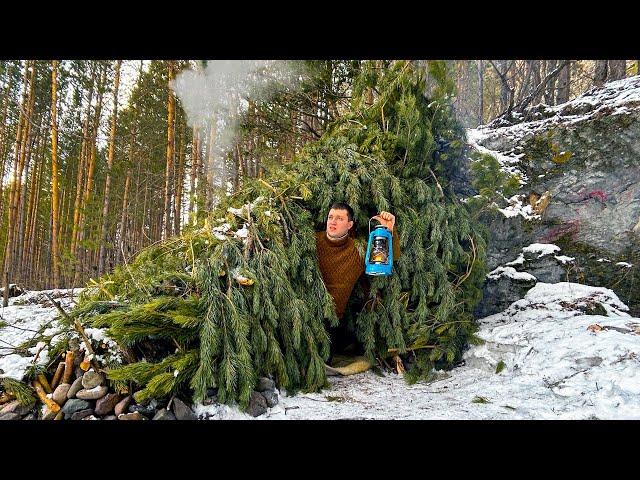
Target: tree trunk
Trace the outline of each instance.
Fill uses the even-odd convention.
[[[555,105],[555,86],[557,77],[552,77],[548,82],[546,87],[544,91],[544,98],[545,104],[550,105]],[[546,63],[547,68],[546,73],[548,74],[555,69],[558,61],[556,60],[547,60]]]
[[[104,273],[104,266],[106,251],[106,242],[110,197],[111,171],[112,170],[115,142],[117,113],[118,105],[118,92],[120,79],[121,59],[116,62],[114,85],[113,112],[111,122],[108,151],[107,170],[105,184],[102,218],[102,226],[100,236],[100,245],[98,265],[98,277]]]
[[[478,76],[478,98],[479,102],[478,109],[478,125],[482,125],[484,121],[484,64],[483,60],[477,60]]]
[[[10,75],[7,86],[4,90],[3,95],[2,112],[0,118],[0,204],[2,203],[4,182],[2,180],[4,177],[7,157],[5,150],[8,143],[6,138],[7,127],[6,129],[7,112],[13,85],[13,76]],[[3,205],[0,205],[0,222],[3,217]]]
[[[182,202],[182,197],[184,178],[185,148],[186,141],[185,132],[185,123],[181,121],[180,134],[179,151],[176,171],[174,210],[174,234],[180,235]]]
[[[560,104],[568,102],[570,98],[571,71],[572,62],[571,61],[564,67],[563,67],[558,76],[557,92],[556,97],[556,104]]]
[[[540,84],[542,80],[541,73],[541,61],[537,60],[531,60],[532,80],[532,92]],[[541,99],[541,95],[537,94],[533,100],[533,103],[536,104],[540,103]]]
[[[58,202],[58,181],[57,177],[58,173],[57,152],[58,133],[57,128],[57,72],[58,60],[52,61],[52,89],[51,112],[51,126],[52,130],[51,135],[51,152],[52,157],[51,174],[51,183],[52,193],[51,197],[52,227],[51,253],[53,268],[53,284],[54,288],[60,288],[60,282],[59,256],[58,243],[58,234],[59,222],[58,211],[59,207]]]
[[[594,81],[594,85],[598,86],[602,86],[607,80],[608,74],[608,60],[596,60],[595,62]]]
[[[171,195],[171,174],[173,165],[175,148],[175,97],[172,90],[168,85],[168,109],[167,132],[166,169],[165,174],[164,205],[164,218],[162,234],[162,238],[165,239],[171,235],[171,225],[170,221],[171,211],[170,205]],[[170,83],[174,78],[174,61],[170,60],[168,64],[169,73],[168,77]]]
[[[85,226],[89,204],[90,204],[95,180],[94,176],[96,163],[97,145],[96,146],[98,132],[102,110],[103,94],[103,89],[106,82],[107,67],[103,65],[101,76],[98,84],[97,103],[93,120],[92,131],[88,146],[88,151],[89,157],[88,161],[86,185],[80,210],[80,216],[78,226],[78,243],[80,244],[85,238]],[[76,269],[74,280],[74,285],[78,285],[82,280],[84,274],[87,270],[89,266],[87,261],[88,253],[87,248],[81,248],[79,251],[80,268]]]
[[[12,274],[12,250],[16,227],[15,222],[15,218],[17,213],[16,190],[18,186],[18,180],[19,160],[21,152],[23,135],[22,134],[23,124],[25,123],[24,110],[27,104],[27,93],[29,66],[31,62],[27,61],[24,68],[22,102],[16,135],[16,139],[14,160],[13,179],[9,194],[9,211],[7,227],[7,239],[5,249],[3,271],[4,292],[3,293],[3,307],[7,307],[8,305],[10,279]]]
[[[626,78],[626,60],[609,60],[608,64],[609,66],[609,73],[607,81],[614,81]]]
[[[194,206],[196,195],[196,180],[200,154],[200,135],[198,126],[197,125],[193,127],[193,138],[191,158],[190,182],[188,214],[189,224],[191,225],[195,225],[195,219]]]
[[[74,272],[79,269],[78,248],[78,239],[80,223],[80,214],[83,188],[84,184],[84,172],[87,159],[87,150],[89,143],[89,127],[91,115],[91,106],[97,73],[97,69],[93,63],[89,90],[87,107],[82,134],[82,143],[77,173],[76,184],[76,191],[74,204],[73,223],[71,237],[70,249],[75,261]]]
[[[24,131],[24,147],[21,154],[19,171],[18,176],[17,194],[18,214],[14,221],[17,222],[17,234],[14,238],[13,255],[14,275],[18,281],[21,281],[20,275],[22,271],[22,241],[24,237],[25,204],[28,186],[29,172],[31,161],[31,154],[35,140],[35,135],[32,129],[32,123],[39,123],[34,115],[35,95],[35,80],[36,62],[32,61],[30,80],[28,108],[25,122],[26,128]],[[25,180],[23,189],[23,175]]]

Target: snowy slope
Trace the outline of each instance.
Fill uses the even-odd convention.
[[[479,336],[487,342],[483,345],[471,348],[465,355],[465,365],[448,372],[439,372],[439,379],[429,384],[407,385],[401,377],[393,374],[381,377],[369,372],[351,377],[331,378],[332,388],[316,394],[301,394],[291,397],[281,396],[281,402],[261,418],[280,419],[629,419],[640,418],[640,335],[640,319],[631,317],[624,311],[628,309],[611,290],[565,282],[556,284],[539,283],[529,291],[524,299],[514,303],[504,312],[481,319]],[[203,417],[226,419],[251,417],[227,406],[198,406],[197,413]],[[607,311],[608,316],[584,315],[585,306],[598,302]],[[494,373],[501,360],[506,365],[500,373]],[[591,331],[586,328],[595,323],[603,330]]]
[[[394,374],[378,376],[371,372],[349,377],[330,377],[331,388],[315,394],[302,393],[290,397],[280,394],[280,403],[257,419],[621,419],[640,419],[640,319],[629,316],[627,308],[611,290],[572,283],[538,283],[525,297],[502,312],[482,319],[479,335],[486,343],[466,351],[464,365],[447,372],[439,371],[436,381],[408,386],[403,378]],[[55,308],[39,304],[16,305],[16,302],[44,297],[38,291],[11,300],[11,306],[1,312],[7,325],[0,329],[1,344],[18,344],[32,337],[35,329],[44,328],[50,336],[56,332]],[[197,405],[195,411],[201,418],[222,419],[252,419],[234,407],[219,405]],[[2,376],[20,377],[36,352],[34,347],[30,356],[9,355],[0,358],[0,368],[6,372]],[[586,315],[585,311],[598,303],[599,311],[608,315]],[[495,370],[501,361],[505,366],[498,374]],[[68,306],[72,301],[71,297],[60,299]],[[39,362],[46,358],[45,350],[40,353]]]

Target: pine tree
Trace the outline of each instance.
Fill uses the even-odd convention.
[[[353,84],[351,111],[329,124],[319,141],[308,144],[291,164],[268,168],[263,179],[245,179],[242,189],[231,196],[222,195],[203,225],[145,249],[132,263],[120,267],[84,293],[74,316],[93,326],[109,326],[107,334],[142,360],[109,370],[108,377],[114,382],[134,382],[144,388],[136,394],[137,400],[191,391],[196,402],[203,399],[208,387],[217,387],[220,401],[247,404],[258,377],[272,374],[279,386],[292,390],[316,391],[327,384],[323,363],[329,356],[329,340],[326,327],[338,321],[318,267],[314,232],[321,227],[332,201],[347,201],[354,209],[357,228],[357,244],[364,258],[369,217],[384,209],[397,215],[402,253],[392,277],[374,278],[364,307],[347,313],[371,361],[393,352],[404,356],[410,366],[407,377],[411,382],[428,375],[434,366],[450,365],[458,361],[466,344],[474,339],[473,308],[482,295],[480,289],[486,270],[484,259],[485,242],[465,207],[452,192],[451,179],[462,158],[464,132],[452,115],[451,100],[454,88],[443,62],[428,62],[427,70],[411,62],[365,62]],[[450,145],[446,152],[437,146]]]

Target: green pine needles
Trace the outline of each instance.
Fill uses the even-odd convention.
[[[371,361],[398,352],[411,365],[406,375],[411,382],[424,377],[435,367],[455,364],[476,330],[471,312],[481,296],[481,287],[486,271],[484,259],[485,241],[466,208],[451,191],[450,180],[462,157],[464,133],[453,117],[449,99],[453,93],[443,62],[429,62],[428,72],[408,62],[366,62],[353,84],[352,110],[334,122],[320,140],[304,148],[294,163],[273,169],[264,179],[246,179],[241,190],[220,200],[202,227],[150,247],[85,291],[74,315],[89,326],[108,327],[107,334],[142,360],[108,370],[110,381],[140,386],[136,400],[190,392],[196,402],[204,399],[208,388],[217,387],[219,401],[247,406],[258,377],[270,375],[289,391],[317,391],[327,385],[323,363],[329,356],[327,325],[337,325],[333,302],[323,283],[318,264],[314,232],[321,227],[332,201],[347,201],[354,209],[357,228],[357,244],[364,258],[369,218],[384,209],[396,214],[402,254],[391,277],[373,278],[369,297],[361,310],[354,312],[356,333]],[[449,142],[449,150],[435,155],[437,139]],[[426,78],[432,83],[430,96],[425,95]]]

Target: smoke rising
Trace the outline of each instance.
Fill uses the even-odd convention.
[[[217,60],[208,61],[205,68],[184,70],[176,76],[171,86],[181,101],[191,127],[197,126],[201,128],[201,132],[206,140],[213,125],[215,132],[210,147],[212,155],[206,154],[207,176],[210,185],[223,186],[227,180],[223,166],[223,158],[233,146],[242,115],[246,112],[250,101],[266,100],[282,89],[294,89],[299,82],[302,62],[295,64],[291,62],[258,60]]]

